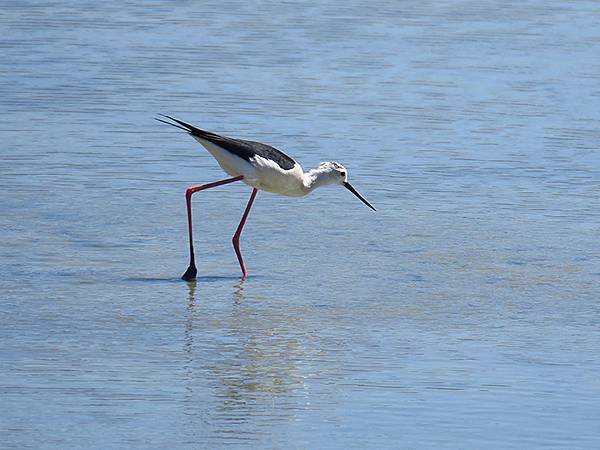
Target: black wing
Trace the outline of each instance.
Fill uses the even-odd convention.
[[[257,142],[231,138],[202,130],[182,121],[166,115],[162,115],[165,117],[177,123],[176,124],[157,118],[156,120],[176,127],[184,130],[193,136],[201,138],[221,147],[247,161],[256,156],[260,156],[264,158],[275,162],[284,170],[289,170],[293,168],[296,163],[293,159],[277,149],[271,146]]]

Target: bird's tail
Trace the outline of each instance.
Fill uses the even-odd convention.
[[[191,135],[202,138],[211,137],[212,133],[200,129],[180,120],[170,116],[162,114],[158,114],[161,116],[170,120],[170,121],[165,120],[161,118],[155,117],[155,120],[167,124],[185,131]]]

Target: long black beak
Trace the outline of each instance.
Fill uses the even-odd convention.
[[[343,182],[343,186],[351,192],[357,197],[366,205],[373,210],[376,211],[376,209],[361,195],[347,182]]]

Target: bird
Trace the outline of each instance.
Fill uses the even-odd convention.
[[[348,181],[348,171],[342,164],[333,161],[320,163],[317,168],[304,172],[300,164],[288,155],[269,145],[258,142],[228,137],[200,129],[192,125],[168,115],[158,114],[155,120],[183,130],[204,147],[216,160],[220,166],[231,178],[197,186],[189,187],[186,191],[186,201],[189,239],[190,262],[187,269],[181,278],[186,281],[196,280],[197,272],[193,242],[191,197],[196,192],[239,181],[243,182],[253,188],[250,198],[232,240],[233,245],[242,273],[242,279],[247,279],[248,273],[240,249],[240,237],[252,206],[259,190],[290,197],[303,197],[317,188],[328,185],[341,185],[351,192],[373,211],[377,211]]]

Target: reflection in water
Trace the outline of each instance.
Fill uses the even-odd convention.
[[[184,413],[187,417],[195,415],[194,396],[194,385],[193,362],[194,358],[193,351],[193,327],[195,311],[196,293],[196,281],[186,283],[188,288],[187,309],[187,314],[185,324],[184,337],[184,341],[185,362],[184,366],[185,392],[183,401],[184,405]]]
[[[195,304],[196,300],[195,296],[196,292],[196,281],[186,282],[188,289],[187,314],[187,318],[186,322],[184,343],[185,347],[185,351],[189,358],[189,362],[188,367],[191,363],[192,358],[193,340],[193,324],[195,309]]]
[[[296,362],[306,358],[300,340],[289,334],[285,317],[281,316],[273,317],[263,313],[261,302],[244,293],[244,279],[233,284],[231,312],[221,320],[207,320],[203,315],[203,308],[197,305],[196,283],[188,283],[187,312],[184,334],[185,366],[185,387],[184,410],[186,415],[207,418],[215,427],[215,437],[220,440],[250,439],[259,432],[255,429],[243,430],[243,424],[250,422],[256,423],[262,417],[280,420],[289,419],[298,408],[303,395],[298,395],[304,388],[303,376]],[[198,396],[195,392],[207,390],[209,395]],[[232,434],[231,423],[241,428]],[[191,418],[188,426],[199,426]],[[277,404],[277,415],[272,413]]]
[[[244,298],[243,294],[245,279],[242,278],[238,283],[234,284],[234,288],[235,288],[233,295],[234,295],[234,304],[239,305],[243,299]]]

